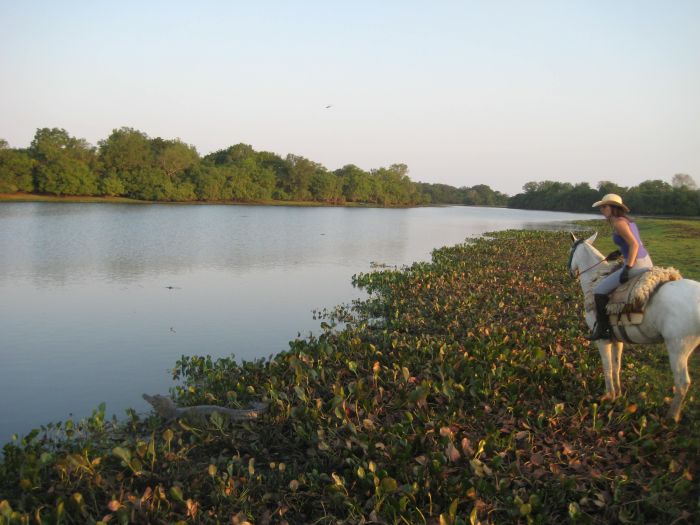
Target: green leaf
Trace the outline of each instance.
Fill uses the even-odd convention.
[[[84,508],[85,502],[83,497],[81,493],[75,492],[71,497],[71,501],[81,512]]]
[[[169,490],[169,494],[170,494],[172,498],[179,502],[184,502],[184,499],[182,491],[180,487],[179,486],[173,485]]]
[[[475,505],[472,510],[469,517],[470,521],[470,525],[477,525],[478,523],[478,515],[477,506]]]
[[[131,451],[127,449],[120,447],[115,447],[112,451],[113,454],[123,460],[125,463],[130,464],[132,459]]]
[[[307,397],[306,393],[303,388],[299,386],[294,386],[294,390],[297,396],[301,401],[305,402],[307,401]]]
[[[13,511],[11,506],[9,502],[6,500],[0,500],[0,515],[1,515],[9,521]]]
[[[389,477],[386,477],[381,480],[381,484],[382,492],[389,494],[395,492],[397,489],[398,485],[397,481],[393,478]]]

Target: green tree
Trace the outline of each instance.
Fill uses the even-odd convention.
[[[148,136],[144,133],[128,127],[123,127],[119,129],[114,129],[108,138],[98,143],[99,149],[99,159],[106,172],[113,168],[117,174],[141,169],[148,168],[154,165],[154,157]]]
[[[199,156],[194,146],[187,145],[178,139],[174,140],[165,140],[157,138],[151,141],[151,147],[153,151],[154,165],[160,169],[167,176],[171,178],[182,176],[187,169],[197,164],[200,160]]]
[[[612,182],[608,181],[600,181],[597,187],[600,198],[607,194],[614,193],[612,194],[624,195],[627,193],[628,189],[625,187],[620,186]]]
[[[568,195],[574,190],[573,184],[547,180],[540,182],[528,182],[523,187],[525,193],[516,195],[510,198],[508,202],[509,207],[525,209],[558,210],[561,211],[568,210],[572,203],[567,200]]]
[[[343,202],[343,194],[342,179],[335,174],[325,171],[317,171],[312,177],[310,184],[310,190],[314,200],[319,202],[338,203]]]
[[[166,176],[162,170],[154,167],[147,167],[139,169],[134,169],[124,174],[125,178],[124,183],[127,189],[128,196],[137,199],[153,201],[167,201],[176,200],[176,185],[170,177]]]
[[[285,159],[287,167],[287,179],[282,181],[283,190],[289,195],[292,200],[305,201],[311,200],[312,197],[310,189],[311,181],[315,173],[326,170],[321,165],[303,157],[290,154]]]
[[[483,206],[503,206],[507,204],[507,196],[499,192],[492,190],[489,186],[482,184],[469,188],[465,188],[466,195],[463,201],[463,204]]]
[[[206,156],[205,160],[215,165],[231,165],[251,157],[255,157],[255,152],[251,145],[240,143],[226,149],[217,151]]]
[[[467,204],[466,188],[456,188],[449,185],[437,183],[427,183],[419,182],[417,184],[421,193],[428,199],[428,202],[439,204]]]
[[[257,200],[271,200],[277,184],[277,178],[274,171],[271,167],[265,167],[256,162],[255,165],[255,169],[251,173],[251,177],[254,184],[254,191],[253,198]]]
[[[683,216],[695,216],[700,215],[700,191],[689,189],[684,186],[678,188],[674,187],[670,196],[667,197],[667,203],[668,207],[666,213]]]
[[[271,188],[270,194],[270,198],[281,200],[289,200],[289,196],[284,189],[284,183],[288,178],[288,168],[284,159],[278,155],[271,152],[263,151],[257,153],[257,161],[260,167],[268,173],[272,174],[274,178],[274,183]]]
[[[144,195],[161,194],[159,190],[145,188],[146,180],[140,179],[140,174],[149,172],[155,163],[155,157],[148,136],[144,133],[128,127],[123,127],[118,129],[114,129],[108,138],[98,142],[99,149],[98,156],[102,169],[100,184],[101,191],[106,195],[124,195],[134,198],[143,199]]]
[[[235,165],[227,166],[227,182],[226,186],[228,198],[237,201],[248,201],[255,200],[257,192],[255,183],[253,179],[253,170],[251,166],[240,163]]]
[[[42,128],[37,130],[29,150],[31,156],[35,161],[34,172],[35,188],[39,191],[59,195],[94,195],[98,193],[97,175],[93,170],[95,163],[95,157],[94,148],[83,139],[77,139],[70,136],[64,129],[54,128]]]
[[[169,199],[173,201],[184,202],[197,201],[196,186],[194,182],[187,180],[179,180],[170,191]]]
[[[673,186],[662,180],[648,180],[628,189],[608,181],[599,182],[597,190],[592,190],[586,182],[574,185],[549,181],[527,183],[523,188],[526,192],[510,197],[507,206],[515,208],[572,211],[590,211],[590,205],[604,195],[610,193],[616,193],[622,196],[625,202],[635,214],[660,215],[674,215],[695,216],[700,215],[700,191],[688,188],[691,180],[681,177],[675,177]]]
[[[190,169],[189,174],[195,186],[195,192],[198,200],[207,201],[219,201],[227,199],[224,194],[227,180],[225,167],[206,165],[200,165]]]
[[[624,197],[627,204],[635,213],[652,214],[661,214],[668,213],[672,208],[671,204],[672,200],[672,186],[665,181],[656,179],[644,181],[636,187],[631,188]]]
[[[377,191],[375,195],[376,202],[386,205],[405,205],[416,204],[422,200],[417,187],[407,176],[408,169],[405,164],[394,164],[387,168],[382,168],[372,171],[372,175],[376,182],[375,188]]]
[[[107,196],[120,196],[126,194],[126,189],[123,181],[113,168],[107,172],[103,173],[98,182],[99,190],[99,194]]]
[[[203,159],[204,163],[219,168],[212,180],[204,185],[211,191],[221,194],[223,199],[228,200],[246,201],[267,200],[273,198],[273,193],[277,185],[277,178],[275,169],[283,159],[266,152],[256,153],[251,146],[244,144],[238,144],[208,155]]]
[[[585,182],[573,185],[571,190],[562,195],[559,209],[563,211],[590,212],[593,203],[599,199],[599,194],[597,190],[591,188],[589,184]]]
[[[370,175],[366,172],[355,165],[349,164],[335,171],[336,176],[342,181],[342,189],[345,200],[352,202],[370,202],[371,190]]]
[[[8,193],[23,192],[29,192],[33,191],[33,168],[34,162],[30,156],[26,151],[22,150],[11,149],[6,141],[0,139],[0,192]]]

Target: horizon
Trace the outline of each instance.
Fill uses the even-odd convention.
[[[483,184],[508,195],[520,194],[525,183],[550,180],[595,186],[604,179],[629,188],[647,180],[670,180],[679,172],[697,179],[700,172],[700,67],[699,3],[684,0],[661,6],[653,2],[571,2],[564,5],[554,1],[441,3],[427,7],[415,2],[330,6],[316,0],[293,6],[279,1],[239,6],[212,0],[193,5],[182,2],[98,5],[80,0],[53,5],[31,0],[18,5],[0,2],[0,13],[8,28],[0,38],[6,53],[0,58],[6,80],[0,88],[0,136],[13,148],[28,147],[38,127],[61,128],[93,145],[121,127],[131,127],[152,137],[177,138],[196,147],[201,156],[244,142],[257,151],[301,155],[333,171],[349,163],[368,171],[400,162],[408,166],[410,180],[461,187]]]

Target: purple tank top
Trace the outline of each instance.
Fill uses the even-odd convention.
[[[638,229],[635,223],[627,220],[629,227],[638,244],[638,249],[637,258],[647,257],[648,253],[641,240]],[[629,252],[629,246],[625,239],[614,230],[612,237],[613,242],[617,245],[622,253],[626,262],[628,260]]]

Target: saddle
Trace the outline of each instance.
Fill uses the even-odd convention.
[[[624,326],[640,324],[643,320],[645,307],[649,300],[661,285],[667,282],[683,279],[680,272],[673,267],[660,267],[654,266],[649,271],[632,278],[627,282],[619,286],[611,293],[607,307],[611,326]]]

